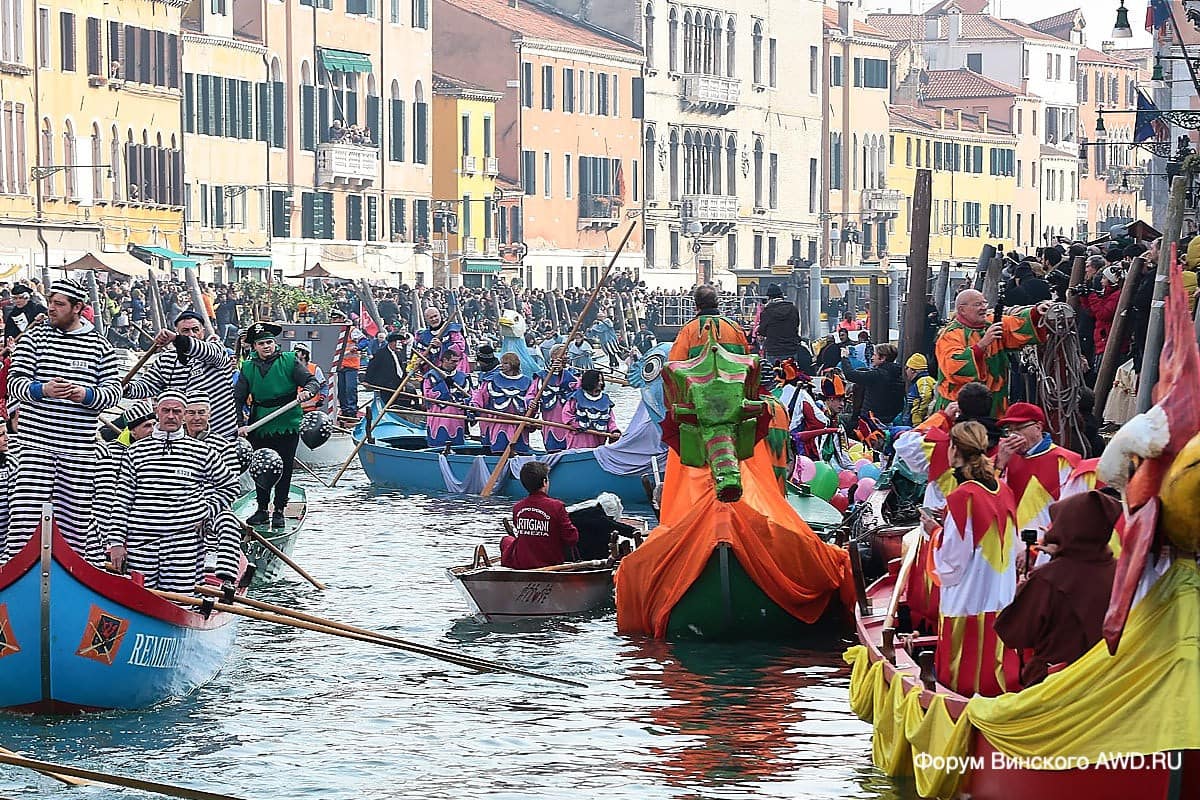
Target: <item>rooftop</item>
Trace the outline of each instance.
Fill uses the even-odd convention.
[[[1040,20],[1030,23],[1031,27],[1044,33],[1069,41],[1072,33],[1076,30],[1076,23],[1081,21],[1082,11],[1077,8]]]
[[[961,40],[1010,40],[1017,41],[1029,39],[1063,44],[1059,38],[1035,29],[1020,21],[1004,19],[984,14],[965,14],[960,16],[961,24]],[[912,14],[872,14],[867,16],[867,23],[881,30],[886,37],[894,41],[926,39],[926,15]],[[937,17],[938,29],[937,39],[948,39],[948,25],[947,16]]]
[[[436,94],[458,96],[475,96],[479,98],[497,100],[501,98],[502,94],[486,87],[476,85],[455,77],[439,74],[434,74],[432,79],[433,91]]]
[[[530,38],[631,53],[640,55],[640,49],[576,23],[565,17],[541,9],[531,4],[517,2],[515,8],[505,0],[440,0],[465,12],[487,19],[502,27]]]
[[[855,18],[853,28],[855,34],[870,37],[891,41],[891,37],[868,22]],[[823,12],[825,29],[839,30],[838,13],[837,9],[829,6],[823,6]]]
[[[988,8],[989,4],[989,0],[941,0],[926,12],[927,16],[933,17],[943,15],[947,13],[953,8],[957,8],[961,13],[968,14],[980,14],[985,12]]]
[[[984,133],[996,135],[1008,135],[1010,131],[1009,126],[1002,120],[989,118],[986,132],[981,126],[979,116],[962,111],[962,128],[957,127],[956,122],[957,112],[939,109],[909,106],[891,106],[888,111],[893,127],[911,127],[933,131],[940,130]],[[940,122],[944,110],[945,128],[941,127]]]
[[[955,70],[930,70],[925,73],[927,80],[924,96],[931,100],[960,99],[1026,96],[1022,89],[985,76],[968,69],[963,68]]]
[[[1078,55],[1078,63],[1098,63],[1127,68],[1135,68],[1136,65],[1128,61],[1103,52],[1094,50],[1090,48],[1083,48]]]

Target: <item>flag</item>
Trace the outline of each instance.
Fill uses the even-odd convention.
[[[1169,128],[1153,101],[1143,92],[1143,91],[1137,90],[1137,111],[1133,138],[1134,142],[1142,142],[1154,139],[1160,141],[1166,140],[1169,133]]]
[[[1146,31],[1152,33],[1159,30],[1165,26],[1170,18],[1169,0],[1149,0],[1147,6],[1145,27]]]
[[[360,301],[359,320],[362,332],[373,339],[379,331],[379,327],[367,311],[362,301]]]

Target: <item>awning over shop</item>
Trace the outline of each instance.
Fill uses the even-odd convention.
[[[83,270],[91,270],[126,277],[145,278],[149,269],[146,263],[136,258],[127,251],[114,252],[88,253],[71,263],[64,265],[63,269],[68,271]]]
[[[321,62],[325,69],[331,71],[369,73],[373,70],[369,56],[365,54],[349,51],[326,48],[320,48],[320,54]]]
[[[272,260],[268,257],[252,257],[248,256],[244,257],[236,256],[232,256],[232,267],[236,269],[270,269],[272,265]]]
[[[194,268],[199,264],[199,259],[181,254],[164,247],[137,245],[134,250],[135,255],[142,255],[152,258],[158,258],[167,261],[172,269]]]
[[[505,265],[496,259],[475,259],[463,258],[461,264],[462,272],[466,273],[483,274],[493,274],[503,271]]]

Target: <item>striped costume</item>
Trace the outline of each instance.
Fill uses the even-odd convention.
[[[191,592],[201,574],[204,558],[204,526],[215,522],[230,506],[237,493],[237,480],[220,453],[204,442],[187,437],[182,429],[168,433],[156,429],[152,435],[131,445],[123,454],[117,477],[118,491],[105,524],[104,536],[108,547],[124,546],[127,550],[129,568],[142,573],[147,587],[161,590]]]
[[[224,510],[212,521],[205,523],[203,533],[206,553],[205,572],[212,572],[222,580],[235,580],[239,574],[240,560],[242,555],[241,544],[243,533],[241,522],[231,510]],[[214,434],[209,428],[192,438],[207,444],[220,455],[237,483],[243,470],[234,443]]]
[[[11,486],[9,553],[19,550],[39,526],[42,503],[52,501],[59,529],[71,547],[83,554],[92,513],[95,467],[95,438],[100,411],[117,404],[121,396],[117,357],[110,343],[96,332],[92,324],[80,318],[80,326],[68,333],[50,325],[31,326],[17,344],[9,374],[9,403],[19,403],[19,432],[17,438],[21,448],[21,469]],[[45,396],[43,384],[56,377],[86,389],[82,403]]]
[[[215,342],[198,340],[189,336],[181,335],[175,338],[172,346],[162,352],[146,370],[125,388],[125,396],[132,398],[152,398],[171,388],[188,395],[199,393],[207,395],[211,404],[210,429],[223,438],[230,440],[236,437],[237,421],[232,384],[233,362],[223,345]]]
[[[9,524],[9,509],[11,485],[19,469],[19,463],[16,450],[11,448],[6,453],[0,453],[0,564],[3,564],[6,558]]]

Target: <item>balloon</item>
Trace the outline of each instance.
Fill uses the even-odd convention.
[[[858,476],[860,479],[871,479],[873,483],[882,475],[881,471],[879,467],[872,463],[868,463],[858,468]]]
[[[855,502],[863,502],[869,499],[875,488],[876,484],[876,480],[870,477],[860,478],[854,497]]]
[[[806,456],[800,456],[797,461],[797,471],[799,476],[799,480],[806,483],[811,481],[816,473],[816,464],[812,459]]]
[[[824,462],[818,462],[815,466],[815,473],[809,484],[813,494],[827,501],[836,493],[838,486],[838,477],[836,471],[828,464]]]
[[[849,506],[850,500],[845,493],[839,492],[830,498],[828,502],[840,512],[845,513]]]
[[[281,457],[274,451],[266,448],[262,448],[254,451],[250,459],[248,470],[256,485],[261,488],[266,489],[271,488],[281,479],[284,465]]]
[[[872,463],[870,459],[866,458],[859,458],[854,464],[856,469],[860,468],[868,464]]]
[[[300,436],[305,445],[311,449],[316,449],[328,441],[332,434],[334,427],[333,420],[326,414],[318,410],[307,412],[303,417],[300,428]]]
[[[840,490],[844,490],[847,489],[854,484],[857,478],[854,472],[848,469],[844,469],[839,472],[838,477],[838,485]]]

